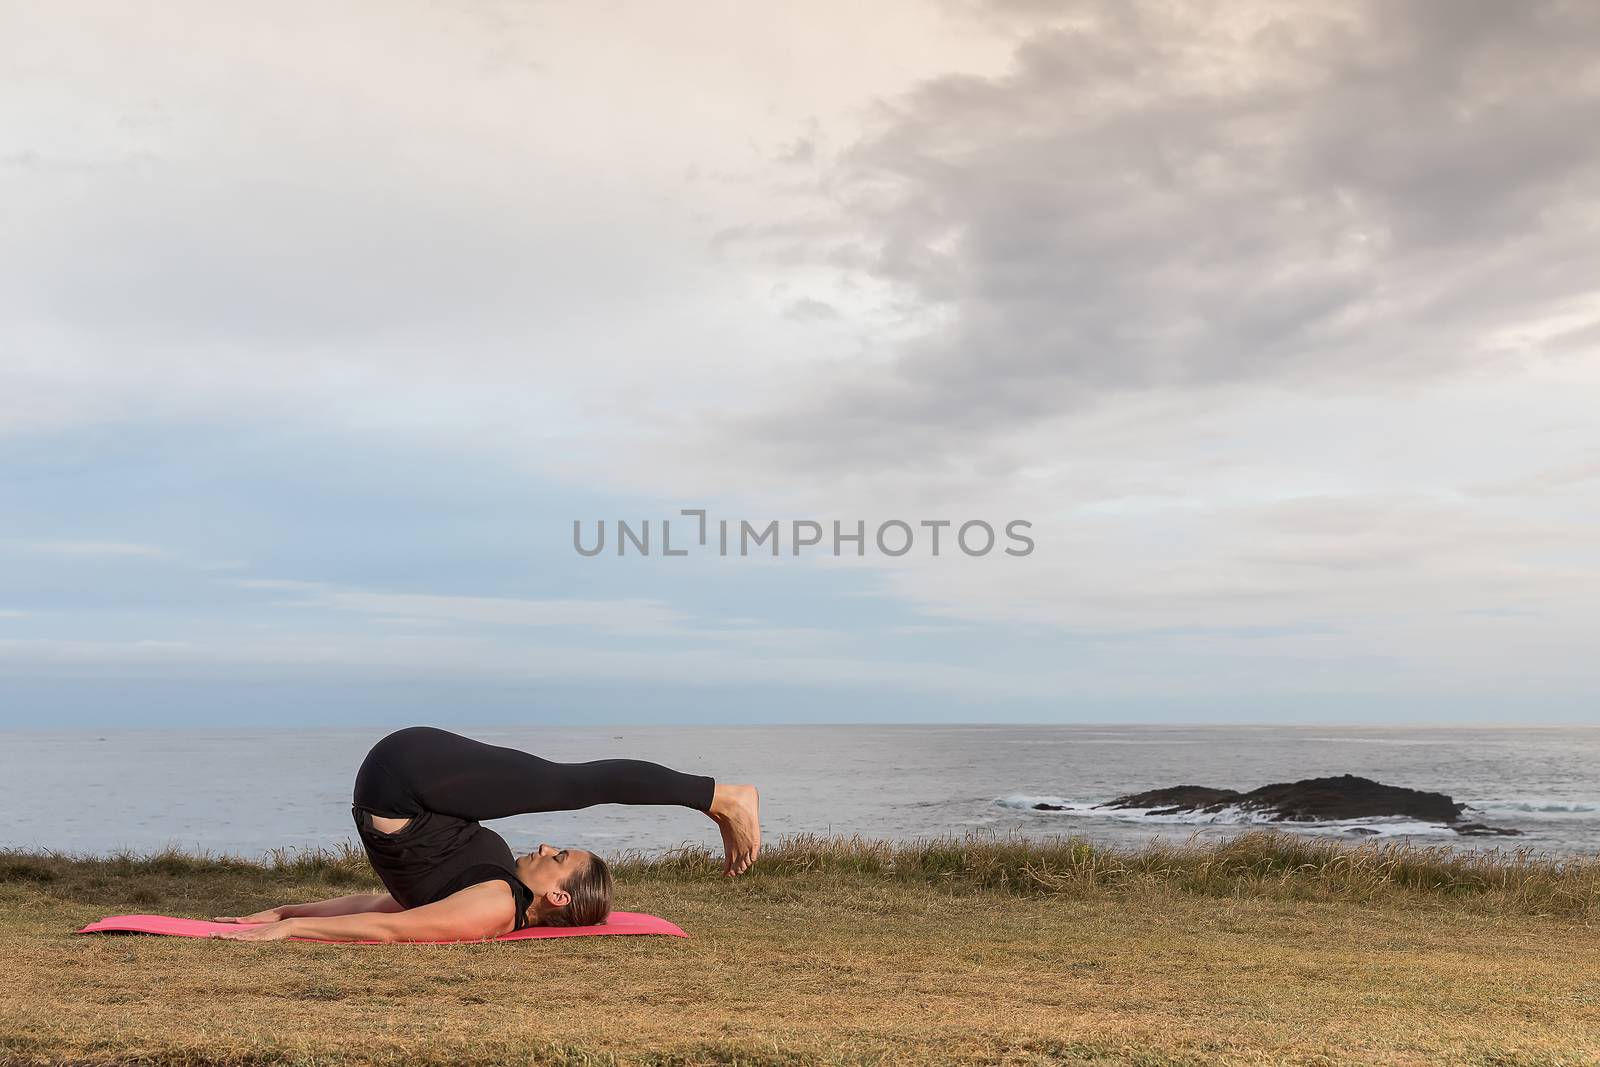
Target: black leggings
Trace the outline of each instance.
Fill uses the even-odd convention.
[[[579,763],[556,763],[520,750],[487,744],[434,727],[410,727],[387,735],[372,748],[357,773],[354,789],[354,804],[380,816],[404,818],[430,811],[467,820],[495,819],[518,814],[579,809],[598,804],[679,805],[709,812],[715,783],[713,778],[679,772],[655,763],[629,759],[610,759]]]

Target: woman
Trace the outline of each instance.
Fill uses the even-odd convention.
[[[486,939],[533,925],[592,925],[609,915],[613,880],[605,861],[591,852],[540,845],[536,851],[516,859],[502,838],[478,822],[517,814],[578,809],[602,803],[683,805],[707,813],[720,826],[725,849],[725,876],[741,874],[757,859],[760,839],[757,790],[750,785],[728,785],[640,760],[612,759],[583,763],[555,763],[519,750],[487,744],[432,727],[412,727],[387,735],[370,750],[356,776],[352,812],[369,860],[388,891],[280,907],[241,917],[217,917],[218,922],[262,924],[216,936],[242,940],[273,940],[293,936],[336,940],[425,941]]]

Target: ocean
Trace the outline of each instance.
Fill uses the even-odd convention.
[[[452,727],[481,740],[518,747],[561,761],[633,756],[760,787],[766,840],[796,833],[853,834],[901,840],[948,834],[1075,835],[1114,845],[1213,838],[1251,828],[1249,818],[1234,813],[1184,818],[1093,811],[1091,806],[1120,794],[1182,783],[1248,789],[1270,782],[1349,773],[1396,785],[1447,793],[1469,805],[1468,819],[1524,831],[1519,838],[1465,839],[1440,826],[1398,819],[1281,827],[1303,833],[1357,839],[1371,835],[1465,848],[1516,847],[1557,854],[1600,854],[1600,727],[1490,728],[1243,726],[810,725],[725,727]],[[352,775],[381,729],[209,730],[0,731],[0,800],[8,817],[0,831],[0,847],[99,854],[175,847],[254,856],[276,847],[304,848],[356,841],[349,812]],[[516,817],[491,823],[518,850],[545,841],[614,855],[624,850],[656,851],[691,844],[719,848],[717,828],[703,816],[685,809],[608,807]],[[1033,810],[1041,801],[1066,808],[1058,813]]]

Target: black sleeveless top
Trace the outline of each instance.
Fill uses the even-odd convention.
[[[410,817],[410,823],[394,834],[378,831],[371,822],[372,812],[358,805],[351,807],[359,835],[372,866],[393,898],[408,909],[436,902],[466,887],[488,881],[503,880],[511,887],[515,902],[515,930],[532,926],[526,915],[535,895],[516,875],[514,856],[502,837],[475,821],[428,811]]]

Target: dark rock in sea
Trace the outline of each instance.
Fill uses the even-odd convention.
[[[1344,831],[1350,834],[1362,836],[1375,835],[1381,832],[1376,829],[1368,827],[1350,827]]]
[[[1194,810],[1216,811],[1237,801],[1241,794],[1234,790],[1188,785],[1176,786],[1123,796],[1099,806],[1114,808],[1139,808],[1164,809],[1150,814],[1174,814]]]
[[[1043,802],[1039,802],[1032,805],[1032,810],[1047,811],[1062,811],[1067,810],[1065,805],[1054,804]]]
[[[1456,833],[1468,836],[1514,836],[1521,835],[1522,831],[1516,829],[1491,827],[1481,823],[1468,823],[1450,826]]]
[[[1444,794],[1386,785],[1367,778],[1347,775],[1269,784],[1247,792],[1185,785],[1120,796],[1099,808],[1149,808],[1148,814],[1215,813],[1230,807],[1261,814],[1269,821],[1318,822],[1400,816],[1441,824],[1454,824],[1465,806]]]
[[[1394,816],[1404,816],[1426,821],[1444,823],[1454,822],[1465,806],[1445,794],[1384,785],[1370,779],[1349,775],[1312,779],[1260,787],[1241,798],[1241,806],[1251,810],[1269,811],[1283,821],[1322,821]]]

